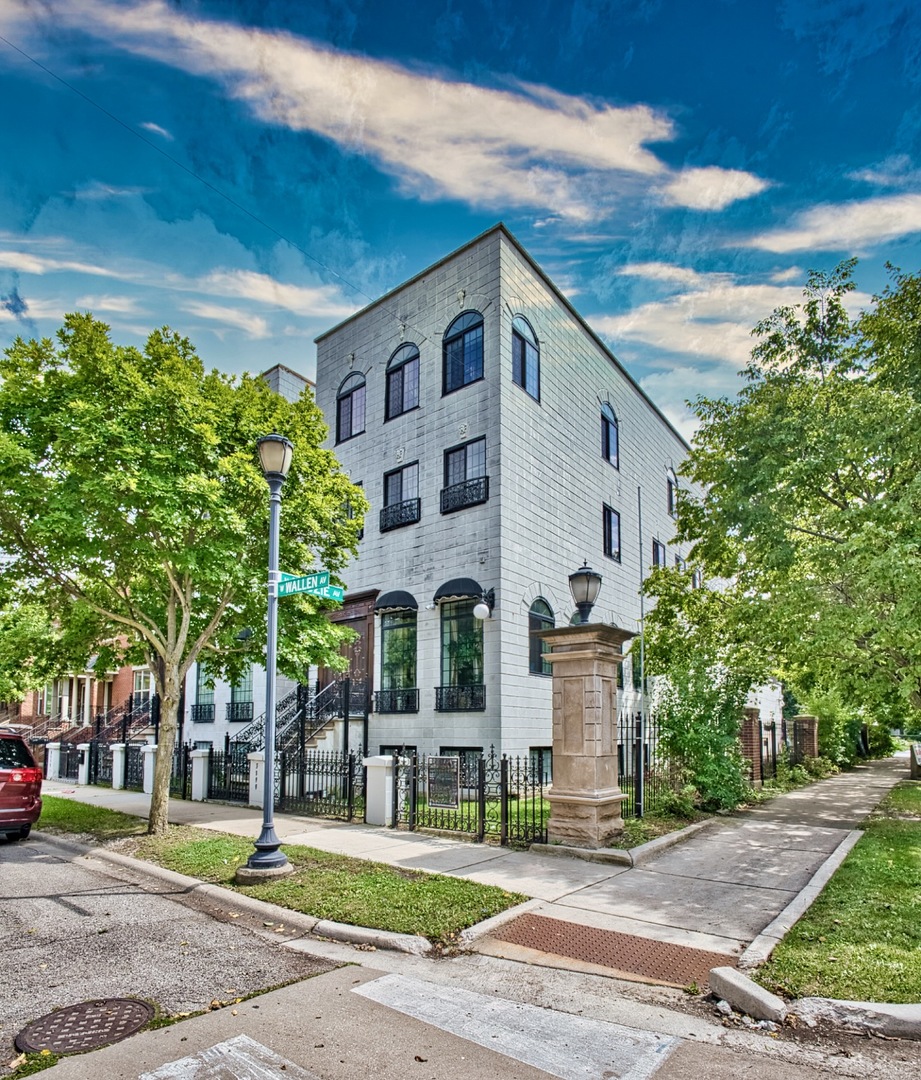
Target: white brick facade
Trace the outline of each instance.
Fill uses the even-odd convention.
[[[318,339],[316,397],[331,427],[330,443],[353,480],[362,483],[371,505],[358,558],[347,570],[348,597],[373,591],[407,590],[417,601],[419,713],[371,713],[369,750],[406,743],[430,752],[444,746],[495,747],[514,754],[550,744],[550,679],[528,671],[528,611],[537,596],[549,602],[559,626],[568,623],[574,611],[567,576],[586,560],[605,580],[591,620],[611,622],[634,632],[639,631],[641,574],[651,565],[653,538],[666,545],[668,564],[688,553],[675,547],[667,500],[668,469],[678,473],[688,446],[506,230],[500,224]],[[435,712],[435,688],[440,682],[440,613],[432,598],[441,584],[457,577],[473,578],[497,597],[493,617],[484,623],[485,712]],[[448,514],[439,513],[446,449],[482,436],[486,441],[489,501]],[[484,317],[484,378],[443,395],[442,338],[451,321],[468,309]],[[419,461],[420,521],[382,533],[379,526],[385,472]],[[420,351],[419,407],[388,421],[384,420],[387,362],[402,342],[413,342]],[[529,321],[540,347],[540,401],[534,399],[512,379],[512,318],[519,314]],[[365,432],[335,445],[337,389],[352,370],[366,376]],[[601,402],[612,406],[619,425],[619,469],[601,454]],[[603,554],[602,506],[606,504],[621,514],[621,560]],[[374,687],[380,687],[379,617],[374,652]],[[642,552],[640,546],[638,489],[642,499]]]

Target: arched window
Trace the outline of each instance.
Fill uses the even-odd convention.
[[[400,346],[390,358],[387,368],[386,401],[386,419],[389,420],[417,407],[419,403],[419,349],[413,344],[407,343]]]
[[[536,337],[529,323],[522,316],[515,316],[512,325],[512,341],[513,381],[536,400],[540,401],[539,364],[539,349]]]
[[[482,378],[484,373],[483,353],[483,319],[481,314],[475,311],[468,311],[459,316],[448,327],[443,340],[443,393],[447,394]]]
[[[677,503],[678,483],[676,475],[672,469],[668,469],[667,474],[667,512],[673,518],[677,518]]]
[[[529,643],[529,673],[543,675],[552,675],[552,668],[549,662],[543,659],[542,654],[549,651],[542,638],[534,636],[533,632],[552,630],[555,626],[555,619],[551,606],[542,598],[537,598],[531,606],[528,619],[530,636]]]
[[[617,418],[610,404],[602,403],[601,410],[602,449],[603,458],[611,463],[614,467],[619,469],[619,427]]]
[[[342,383],[337,394],[337,444],[365,431],[365,377],[357,372],[352,372]]]

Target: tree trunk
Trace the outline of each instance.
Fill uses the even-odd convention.
[[[156,758],[148,826],[148,834],[162,834],[168,830],[169,792],[173,758],[178,726],[178,709],[180,698],[180,681],[177,665],[169,666],[162,665],[163,677],[154,679],[160,696],[159,742]]]

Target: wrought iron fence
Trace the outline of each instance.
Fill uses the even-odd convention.
[[[549,806],[540,770],[533,768],[530,758],[512,758],[498,754],[492,746],[489,752],[474,758],[467,752],[463,762],[459,755],[422,755],[396,751],[394,755],[393,824],[413,830],[420,828],[466,834],[481,842],[487,840],[505,845],[526,845],[533,842],[545,842]]]
[[[374,694],[376,712],[380,714],[401,713],[417,713],[419,709],[419,688],[377,690]]]
[[[81,752],[77,748],[76,743],[62,743],[60,747],[59,770],[59,775],[61,779],[76,781],[78,777]]]
[[[442,515],[487,501],[489,496],[489,477],[479,477],[457,483],[441,490],[440,497],[440,508]]]
[[[209,752],[208,763],[208,798],[223,801],[249,803],[249,773],[248,748],[231,744],[225,746],[224,751],[216,751],[212,748]]]
[[[142,746],[147,744],[128,743],[125,748],[125,773],[123,786],[127,789],[141,791],[143,790],[143,761]]]
[[[191,745],[185,745],[178,745],[174,748],[169,789],[171,796],[188,800],[191,796]]]
[[[363,820],[365,803],[365,770],[362,764],[363,754],[360,747],[356,752],[345,754],[340,752],[292,749],[282,751],[276,760],[276,807],[281,811],[306,815],[337,818],[350,821],[357,817]]]
[[[110,744],[94,740],[89,746],[89,757],[88,784],[103,786],[112,786],[113,778],[113,756]]]
[[[618,723],[618,785],[626,797],[622,805],[622,816],[641,818],[671,793],[679,791],[684,779],[684,769],[681,761],[665,756],[660,747],[658,723],[654,715],[637,714],[621,714]]]
[[[484,684],[469,684],[471,685],[443,686],[435,688],[435,711],[482,711],[486,708]]]

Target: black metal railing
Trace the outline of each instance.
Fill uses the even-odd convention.
[[[248,751],[245,747],[235,746],[227,739],[223,751],[210,750],[208,758],[208,799],[249,804],[249,768]]]
[[[192,704],[190,712],[190,718],[192,723],[209,723],[215,721],[215,704],[213,703]]]
[[[415,830],[419,828],[466,834],[481,842],[490,841],[504,845],[525,845],[536,842],[546,842],[549,807],[546,797],[547,787],[530,759],[498,755],[492,746],[488,754],[440,755],[394,754],[393,825]]]
[[[107,786],[112,786],[113,780],[113,756],[110,743],[94,741],[90,744],[89,755],[88,783],[92,785]]]
[[[484,683],[468,685],[435,687],[435,709],[442,712],[463,711],[482,711],[486,708]]]
[[[376,691],[374,695],[375,703],[375,712],[380,713],[417,713],[419,709],[419,692],[417,688],[401,688]]]
[[[364,818],[365,771],[362,765],[363,754],[360,747],[356,752],[347,753],[320,751],[282,751],[276,762],[277,809],[285,812],[350,820]]]
[[[252,722],[254,715],[254,704],[252,700],[247,701],[232,701],[227,703],[226,708],[226,720],[229,722]]]
[[[78,777],[81,753],[77,748],[76,743],[62,743],[60,747],[59,768],[59,778],[76,781]]]
[[[125,748],[125,774],[123,784],[125,789],[143,791],[143,761],[142,746],[147,744],[128,743]]]
[[[179,745],[174,748],[169,789],[171,797],[186,799],[191,798],[191,745]]]
[[[442,489],[440,496],[440,508],[442,514],[448,513],[485,502],[489,497],[489,477],[481,477],[461,482]]]
[[[421,516],[421,499],[415,498],[386,506],[380,512],[380,531],[385,532],[418,522]]]

